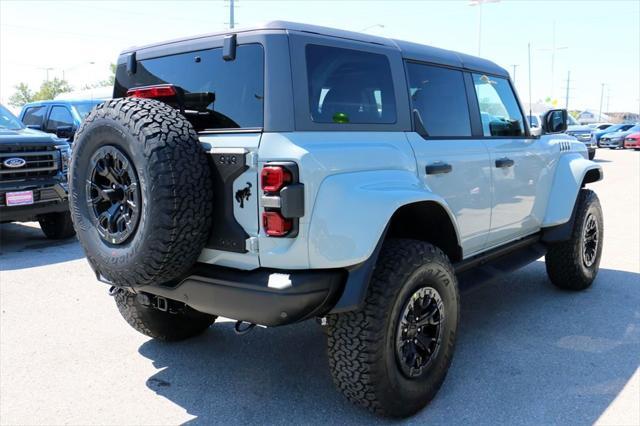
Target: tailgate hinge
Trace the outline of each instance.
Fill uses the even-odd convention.
[[[250,252],[251,253],[258,253],[259,251],[259,241],[257,237],[251,237],[246,240],[246,250]]]

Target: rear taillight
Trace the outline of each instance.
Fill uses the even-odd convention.
[[[126,94],[127,97],[149,98],[156,99],[176,98],[177,92],[176,88],[172,85],[156,85],[154,86],[150,86],[133,88],[128,90]]]
[[[275,237],[281,237],[287,235],[291,230],[293,226],[293,219],[288,219],[283,217],[280,212],[274,211],[265,211],[262,216],[263,222],[263,227],[267,235]]]
[[[293,237],[297,236],[299,219],[304,213],[304,186],[299,182],[298,167],[294,162],[275,162],[266,164],[262,169],[260,176],[260,186],[263,192],[262,203],[264,210],[262,217],[262,224],[264,232],[271,237]]]
[[[261,176],[261,186],[263,191],[269,193],[277,192],[283,188],[288,183],[292,181],[291,173],[282,166],[265,166],[262,171]]]

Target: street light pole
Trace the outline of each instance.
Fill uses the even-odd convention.
[[[601,122],[602,120],[602,115],[603,99],[605,83],[601,83],[601,94],[600,101],[599,112],[598,121]]]
[[[482,27],[482,5],[485,3],[496,3],[501,0],[469,0],[469,6],[478,6],[478,56],[482,55],[481,54],[481,49]]]

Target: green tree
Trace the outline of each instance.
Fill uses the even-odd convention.
[[[9,98],[9,105],[16,107],[21,107],[25,104],[30,102],[35,101],[34,94],[31,90],[26,83],[20,83],[14,87],[16,92]]]
[[[39,91],[34,95],[34,100],[47,100],[54,99],[58,94],[62,93],[71,92],[72,88],[69,83],[65,80],[56,78],[42,83]]]
[[[110,70],[110,74],[108,78],[95,83],[88,84],[83,86],[83,90],[92,89],[102,87],[113,87],[115,82],[116,64],[111,62],[109,66]]]

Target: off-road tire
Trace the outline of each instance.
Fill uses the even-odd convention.
[[[604,233],[602,211],[598,197],[593,191],[586,189],[581,189],[577,197],[576,215],[570,239],[550,245],[545,258],[547,274],[554,285],[562,289],[577,291],[586,289],[591,286],[598,272],[602,249]],[[583,239],[586,223],[590,215],[595,219],[597,226],[597,246],[595,250],[595,259],[590,266],[584,259]]]
[[[65,212],[59,212],[49,213],[38,216],[38,221],[42,231],[48,239],[65,239],[73,237],[75,232],[69,210]]]
[[[197,135],[189,121],[176,110],[159,101],[139,98],[124,98],[109,101],[97,106],[85,120],[76,134],[70,167],[71,213],[79,240],[92,267],[106,279],[120,286],[138,286],[168,282],[182,277],[195,263],[207,240],[211,229],[212,187],[208,158],[199,143]],[[87,180],[93,168],[91,161],[93,155],[104,147],[115,147],[128,158],[139,183],[140,214],[134,233],[118,244],[111,244],[98,234],[95,217],[87,200]]]
[[[155,339],[166,341],[177,341],[186,339],[200,334],[210,327],[215,321],[217,317],[196,311],[186,306],[182,306],[179,312],[162,311],[148,305],[141,304],[138,300],[137,295],[125,290],[118,290],[114,296],[116,304],[120,313],[130,326],[140,333]]]
[[[350,401],[380,415],[402,418],[412,415],[424,407],[435,395],[443,383],[452,360],[459,317],[459,296],[456,277],[450,261],[441,250],[430,244],[413,240],[389,240],[383,247],[374,272],[363,307],[359,310],[328,316],[328,353],[330,370],[335,384]],[[435,288],[439,293],[444,304],[445,318],[441,344],[424,376],[412,379],[403,374],[395,350],[395,341],[398,322],[405,305],[414,292],[426,285]]]

